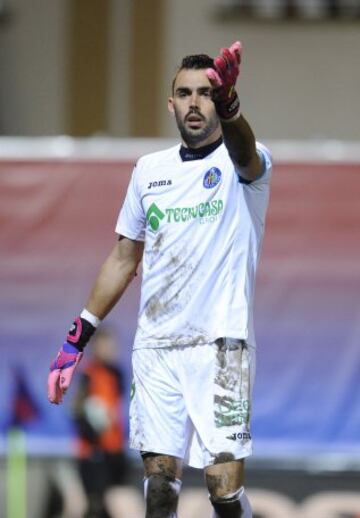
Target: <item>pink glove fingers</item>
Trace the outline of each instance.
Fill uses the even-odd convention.
[[[239,117],[240,111],[240,103],[235,88],[236,81],[239,74],[239,67],[241,60],[241,52],[242,48],[241,43],[238,41],[233,43],[230,47],[221,49],[221,54],[214,59],[214,70],[207,69],[207,75],[213,88],[212,94],[212,98],[215,104],[217,113],[222,121],[232,121]]]
[[[66,392],[70,385],[76,368],[82,357],[83,353],[79,353],[73,366],[67,368],[62,370],[60,376],[60,388],[63,394]]]
[[[237,65],[237,60],[235,54],[230,51],[231,50],[227,48],[223,50],[222,55],[226,62],[228,67],[235,66]]]
[[[238,41],[234,43],[229,47],[230,52],[234,54],[237,60],[237,63],[240,64],[241,60],[242,45],[241,42]]]
[[[222,56],[218,56],[218,57],[214,59],[214,65],[219,74],[223,75],[226,73],[227,67],[227,63],[224,57]]]
[[[65,343],[59,352],[56,358],[52,363],[50,367],[50,372],[48,378],[48,398],[51,403],[58,404],[62,402],[63,397],[70,385],[76,368],[81,360],[83,353],[76,350],[74,346]]]
[[[227,65],[226,72],[226,74],[230,77],[228,78],[232,80],[236,80],[239,70],[239,68],[237,60],[234,54],[230,52],[230,50],[229,49],[225,49],[223,56],[224,59]]]
[[[62,392],[60,389],[59,385],[60,373],[60,369],[56,369],[56,370],[51,371],[48,377],[48,400],[52,403],[57,404],[61,403],[62,399]]]
[[[218,88],[222,86],[222,81],[219,75],[214,69],[210,68],[209,67],[206,71],[206,74],[211,83],[211,84],[213,87],[214,88]]]
[[[226,48],[223,55],[218,57],[214,61],[215,67],[222,80],[222,83],[226,86],[230,86],[235,84],[237,77],[239,73],[239,67],[236,59],[234,55]]]

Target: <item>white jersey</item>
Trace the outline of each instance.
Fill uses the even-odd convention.
[[[217,338],[228,337],[243,339],[251,345],[255,345],[252,314],[255,276],[263,235],[265,218],[269,195],[269,183],[272,163],[269,151],[261,144],[257,144],[257,149],[262,159],[264,169],[261,177],[249,184],[240,182],[241,169],[236,170],[225,145],[221,144],[212,153],[199,160],[182,161],[179,152],[179,145],[140,158],[133,172],[125,200],[116,225],[116,232],[130,239],[145,241],[143,260],[143,273],[138,325],[133,349],[189,345],[214,342]]]

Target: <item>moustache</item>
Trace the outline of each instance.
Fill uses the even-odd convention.
[[[195,116],[202,120],[203,121],[205,121],[205,117],[198,111],[193,109],[188,112],[188,113],[185,117],[185,121],[189,120],[189,118]]]

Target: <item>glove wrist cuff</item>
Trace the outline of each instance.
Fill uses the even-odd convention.
[[[221,123],[229,123],[233,122],[239,118],[241,114],[240,110],[238,110],[232,117],[228,118],[222,118],[219,114],[219,116]]]
[[[97,328],[101,321],[98,317],[89,311],[85,308],[84,308],[80,314],[80,318],[82,318],[86,320],[96,328]]]
[[[215,105],[216,111],[221,121],[226,122],[231,122],[237,119],[240,115],[240,103],[239,98],[236,92],[229,98],[231,99],[215,101]]]
[[[87,320],[80,316],[75,319],[70,329],[66,338],[67,342],[75,347],[81,352],[82,352],[84,348],[96,330],[96,327]]]

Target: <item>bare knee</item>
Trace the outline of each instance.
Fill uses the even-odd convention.
[[[146,518],[175,518],[181,485],[181,461],[173,457],[163,455],[145,454],[143,457],[145,472],[144,487],[144,491],[146,503]]]
[[[231,493],[238,491],[244,484],[244,460],[234,460],[236,461],[223,462],[215,464],[206,468],[205,473],[206,481],[210,496],[211,499],[221,498]]]
[[[214,511],[213,518],[251,518],[252,514],[251,507],[244,490],[244,460],[229,461],[221,462],[221,459],[217,464],[207,467],[205,471],[207,484],[209,491],[210,500]],[[219,458],[224,460],[224,457]]]
[[[144,467],[145,472],[145,476],[155,475],[162,475],[167,476],[173,478],[181,479],[182,475],[182,459],[168,455],[158,454],[150,452],[142,452],[142,456]]]

